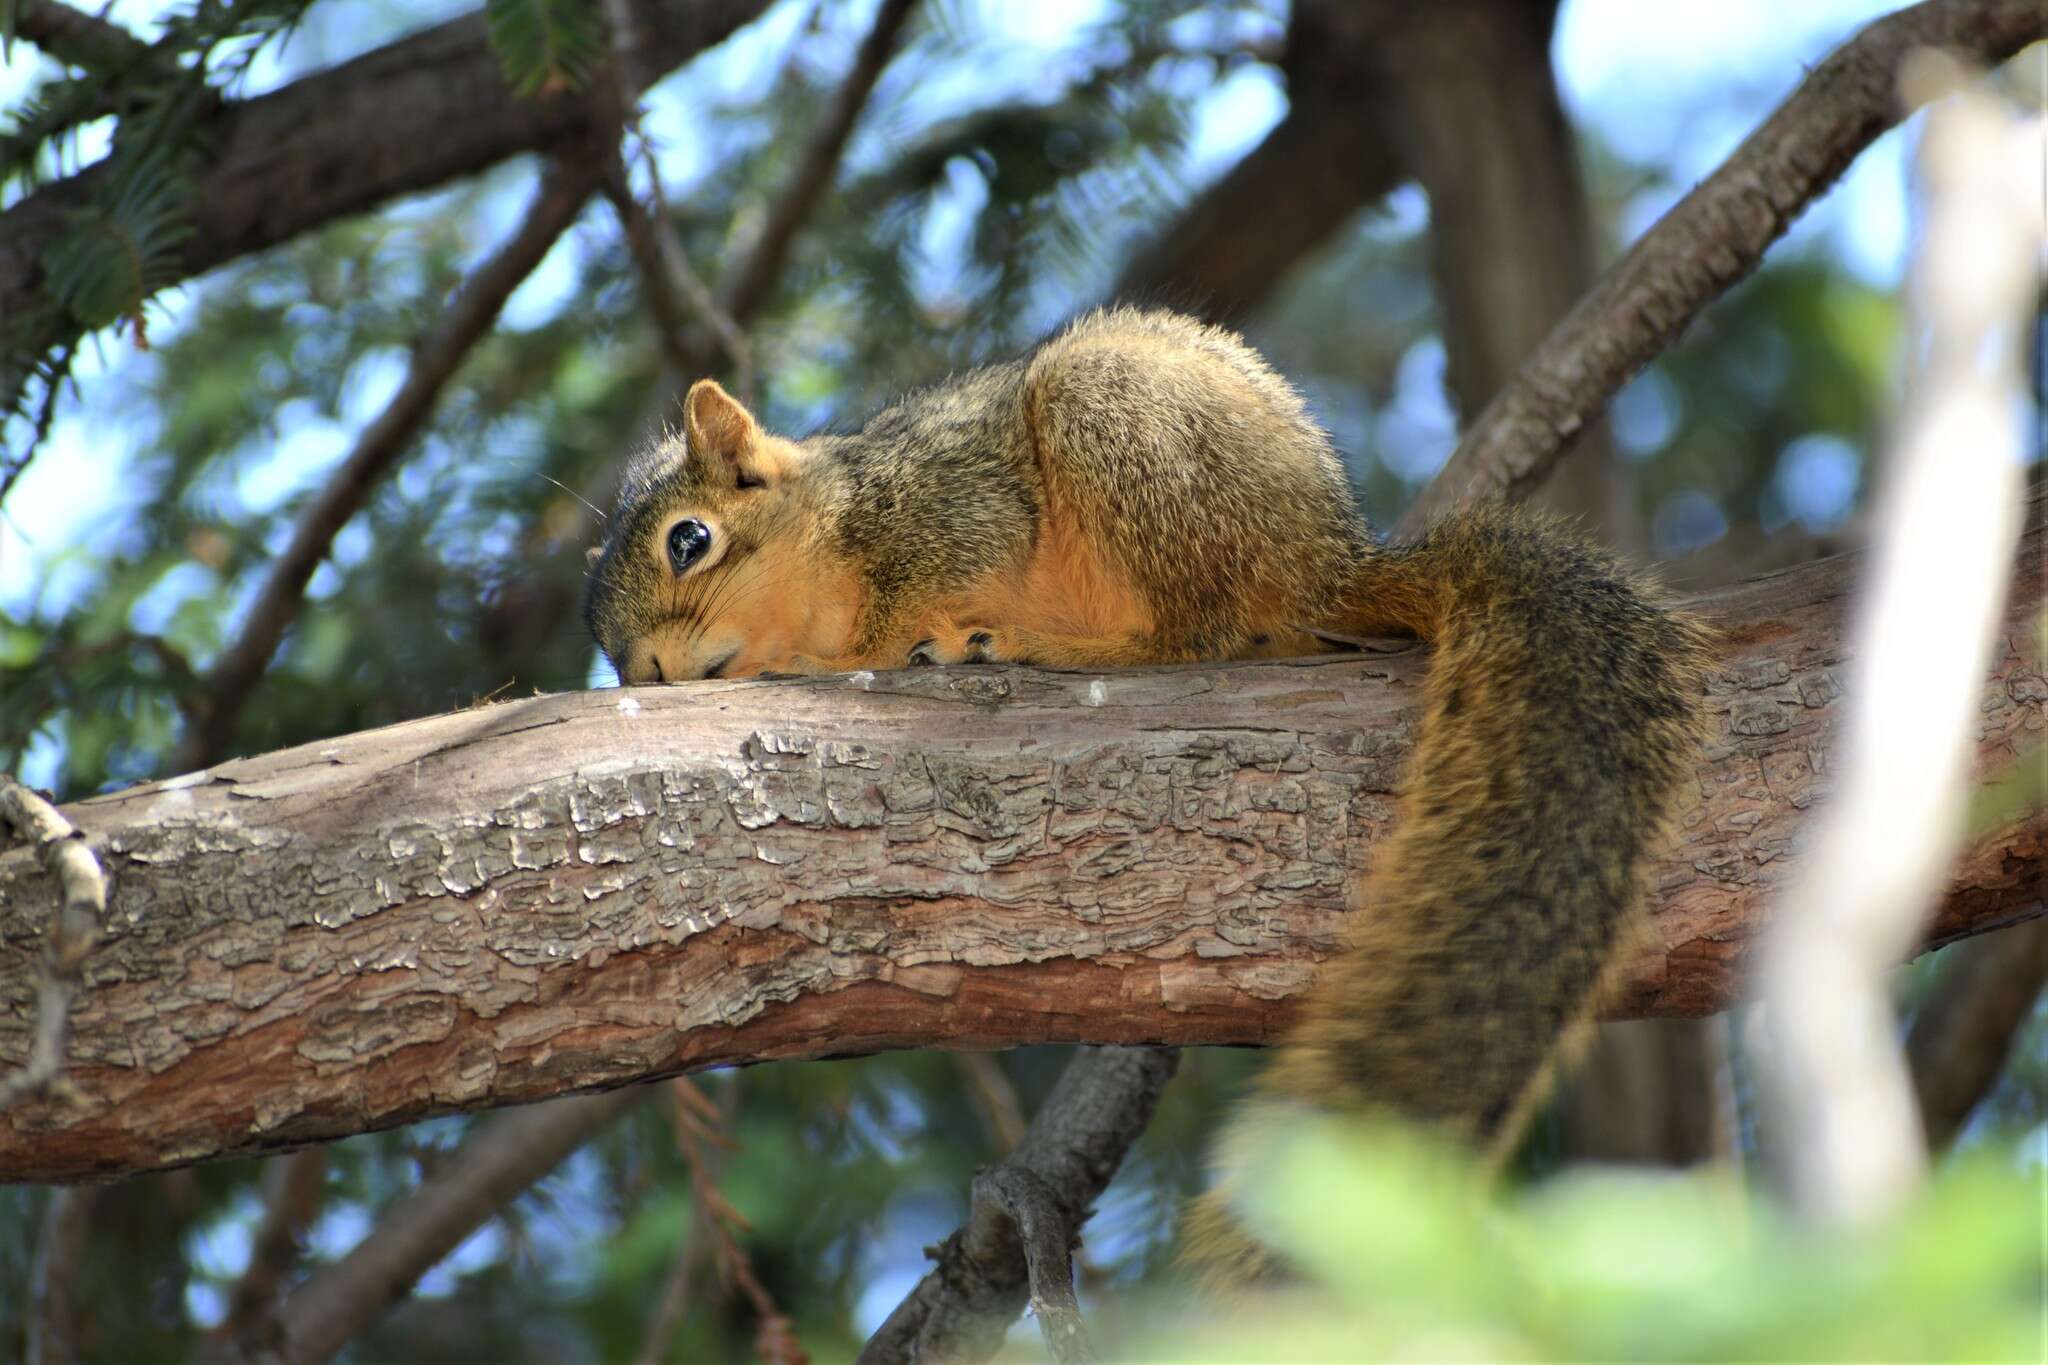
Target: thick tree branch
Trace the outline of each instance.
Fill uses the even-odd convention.
[[[69,806],[113,872],[108,935],[88,961],[69,1063],[85,1103],[27,1102],[0,1117],[0,1179],[77,1179],[282,1148],[418,1119],[736,1062],[919,1046],[998,1047],[1030,1042],[1257,1043],[1284,1032],[1295,996],[1342,938],[1347,890],[1391,820],[1428,659],[1421,653],[1085,674],[966,667],[783,682],[720,682],[539,697],[338,738]],[[1612,1007],[1617,1016],[1708,1014],[1732,1000],[1762,907],[1793,865],[1806,812],[1829,782],[1846,654],[1841,611],[1861,566],[1850,558],[1821,562],[1699,600],[1728,633],[1707,700],[1713,731],[1699,763],[1698,797],[1655,875],[1656,940],[1632,967]],[[1957,867],[1927,943],[1938,944],[2042,913],[2048,814],[2036,810],[1975,846]],[[1976,736],[1980,763],[1998,767],[2041,734],[2044,684],[2030,647],[2044,537],[2037,498]],[[28,1047],[37,939],[56,893],[30,852],[0,852],[0,1067],[17,1064]]]
[[[281,1313],[287,1344],[283,1357],[299,1365],[325,1360],[410,1289],[417,1279],[508,1203],[643,1096],[638,1091],[624,1090],[555,1102],[494,1118],[472,1134],[438,1175],[382,1212],[377,1227],[344,1258],[317,1274],[287,1300]]]
[[[448,381],[491,327],[509,296],[532,272],[575,219],[602,173],[586,159],[579,165],[558,164],[549,169],[526,216],[510,238],[465,280],[432,330],[415,349],[405,379],[388,404],[364,430],[355,447],[300,516],[287,547],[275,558],[237,637],[219,653],[194,699],[188,736],[180,755],[180,767],[200,769],[218,761],[230,748],[241,711],[303,603],[306,585],[329,552],[334,537],[359,509],[383,475],[410,446]]]
[[[225,101],[199,130],[214,155],[196,178],[187,206],[194,231],[182,250],[182,270],[189,277],[406,194],[476,173],[511,156],[574,143],[604,128],[616,115],[573,97],[520,98],[506,86],[479,12],[407,37],[255,99]],[[38,313],[40,263],[105,177],[89,168],[37,191],[0,214],[0,318],[25,318]],[[642,0],[639,11],[647,44],[640,57],[651,71],[667,71],[721,40],[764,10],[767,0]],[[32,350],[47,350],[79,336],[77,328],[60,323],[23,341]]]
[[[1980,1103],[1996,1085],[2016,1037],[2031,1016],[2048,978],[2048,919],[2034,921],[1954,947],[1947,956],[1932,993],[1915,1015],[1906,1042],[1907,1059],[1929,1150],[1938,1153],[1950,1145]]]
[[[1554,329],[1513,380],[1476,418],[1446,466],[1401,519],[1395,534],[1410,537],[1451,507],[1503,494],[1513,497],[1538,482],[1624,383],[1665,348],[1701,310],[1749,273],[1808,204],[1825,192],[1865,147],[1913,111],[1897,92],[1901,63],[1919,48],[1940,48],[1976,65],[1993,65],[2048,34],[2048,7],[2036,0],[1929,0],[1871,24],[1820,64],[1734,154],[1650,229]]]
[[[1032,1303],[1055,1361],[1091,1360],[1073,1292],[1070,1251],[1093,1206],[1116,1172],[1126,1151],[1148,1125],[1161,1093],[1177,1066],[1177,1051],[1161,1048],[1107,1047],[1082,1053],[1069,1065],[1015,1151],[974,1177],[968,1222],[930,1252],[937,1264],[873,1335],[859,1358],[863,1365],[984,1360],[992,1355],[1027,1300]]]

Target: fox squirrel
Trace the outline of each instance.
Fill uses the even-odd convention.
[[[1414,767],[1390,840],[1376,854],[1349,952],[1323,970],[1299,1028],[1264,1076],[1249,1121],[1277,1104],[1384,1108],[1498,1148],[1510,1139],[1554,1056],[1590,1010],[1637,921],[1646,860],[1673,812],[1696,734],[1707,635],[1604,554],[1539,516],[1495,505],[1453,513],[1412,546],[1381,546],[1354,507],[1340,462],[1296,391],[1234,334],[1170,313],[1115,309],[1086,316],[1023,358],[957,376],[886,407],[855,433],[780,440],[709,379],[689,390],[683,429],[633,464],[590,574],[586,619],[623,683],[986,661],[1069,668],[1297,656],[1327,649],[1317,633],[1418,635],[1436,646]],[[1214,1206],[1195,1217],[1200,1235],[1234,1252]]]

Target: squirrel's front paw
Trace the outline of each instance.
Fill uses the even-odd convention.
[[[1015,662],[1002,650],[996,633],[986,629],[967,629],[943,632],[933,637],[921,640],[912,645],[908,653],[908,663],[912,666],[925,666],[942,664]]]

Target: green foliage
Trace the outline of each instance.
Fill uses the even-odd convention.
[[[498,55],[508,83],[523,97],[581,90],[605,55],[605,29],[595,0],[486,0],[484,11],[492,48]]]
[[[205,149],[204,121],[222,93],[233,91],[265,45],[288,37],[311,0],[198,0],[162,15],[162,36],[152,45],[135,44],[133,57],[81,75],[59,75],[45,82],[9,113],[11,126],[0,138],[0,189],[31,189],[49,173],[78,174],[76,134],[81,125],[105,117],[114,121],[110,150],[92,169],[79,205],[65,210],[69,229],[41,259],[41,301],[0,323],[0,421],[29,411],[27,404],[39,389],[47,406],[68,369],[74,336],[109,326],[132,326],[141,342],[145,305],[157,291],[183,277],[176,253],[189,235],[190,172]],[[39,418],[34,429],[38,441],[47,423]]]
[[[181,175],[164,166],[147,162],[119,167],[111,192],[70,216],[70,229],[43,258],[44,286],[72,318],[85,328],[96,328],[127,320],[140,327],[143,305],[152,294],[180,277],[178,250],[191,231],[183,206],[191,186]]]
[[[1438,1141],[1415,1133],[1306,1119],[1259,1154],[1245,1173],[1244,1213],[1306,1279],[1301,1289],[1236,1305],[1228,1318],[1145,1338],[1119,1352],[1139,1359],[1234,1360],[1477,1358],[1508,1360],[2003,1360],[2027,1358],[2039,1345],[2039,1291],[2046,1273],[2038,1225],[2039,1170],[2003,1154],[1984,1153],[1952,1165],[1902,1218],[1882,1227],[1833,1231],[1796,1225],[1718,1172],[1689,1175],[1580,1172],[1492,1197],[1478,1195],[1475,1170]]]

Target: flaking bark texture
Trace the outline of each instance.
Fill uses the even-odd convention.
[[[1288,1025],[1296,998],[1345,931],[1345,889],[1389,824],[1427,656],[1410,653],[1089,675],[1002,668],[929,669],[812,680],[725,682],[535,697],[303,746],[66,807],[115,880],[106,929],[75,1007],[70,1074],[88,1100],[28,1102],[0,1115],[0,1179],[77,1180],[288,1147],[416,1120],[725,1064],[919,1046],[996,1047],[1035,1042],[1268,1043]],[[1730,1003],[1758,916],[1794,856],[1805,813],[1826,790],[1846,661],[1841,620],[1857,564],[1842,558],[1744,584],[1697,603],[1727,631],[1694,805],[1656,880],[1655,932],[1609,1012],[1616,1016],[1707,1014]],[[1971,850],[1927,935],[1933,945],[2039,914],[2048,816],[2037,811]],[[2022,543],[2005,649],[1985,687],[1979,757],[1992,766],[2042,738],[2045,684],[2031,646],[2044,544],[2038,496]],[[0,852],[0,1070],[21,1065],[32,1026],[35,953],[57,893],[30,849]]]

